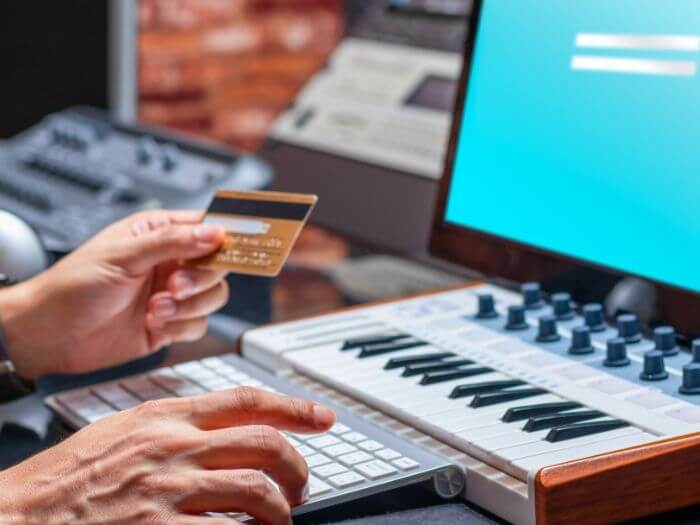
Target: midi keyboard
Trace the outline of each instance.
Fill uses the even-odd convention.
[[[391,431],[400,431],[407,439],[439,451],[461,465],[467,475],[465,498],[516,524],[585,523],[614,523],[700,502],[700,473],[700,436],[700,343],[691,355],[678,347],[672,327],[657,327],[651,340],[644,337],[634,315],[619,316],[614,327],[605,324],[601,305],[575,306],[567,293],[555,294],[545,303],[537,285],[529,282],[520,294],[483,284],[251,330],[242,337],[243,357],[344,403],[365,417],[374,417],[366,411],[378,411],[375,419]]]

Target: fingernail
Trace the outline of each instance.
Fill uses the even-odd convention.
[[[325,428],[329,427],[333,425],[335,421],[335,415],[333,411],[321,405],[314,405],[314,420],[317,427],[321,428]]]
[[[156,301],[154,306],[153,313],[156,317],[161,319],[171,317],[176,314],[177,308],[175,301],[171,298],[161,298]]]
[[[206,224],[201,224],[194,227],[193,232],[194,237],[198,240],[204,242],[211,243],[215,241],[219,238],[221,230],[221,226]]]
[[[190,295],[194,292],[194,284],[191,278],[184,274],[177,274],[174,281],[177,297],[181,299],[186,297]]]

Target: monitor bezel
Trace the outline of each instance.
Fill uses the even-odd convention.
[[[466,107],[473,55],[478,36],[484,0],[475,0],[467,38],[465,43],[463,64],[459,82],[453,120],[444,165],[443,175],[440,182],[429,249],[431,255],[475,270],[488,276],[515,283],[520,283],[532,280],[545,280],[557,273],[574,270],[596,270],[617,278],[634,277],[654,284],[665,299],[685,304],[700,304],[698,292],[676,285],[571,256],[475,229],[456,225],[445,220],[445,214],[452,178],[458,140]],[[694,324],[693,329],[700,333],[700,327]]]

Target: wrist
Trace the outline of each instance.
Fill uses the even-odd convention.
[[[36,279],[28,281],[0,290],[0,321],[4,337],[4,351],[20,376],[31,380],[50,372],[46,365],[46,355],[40,347],[39,341],[43,332],[37,324],[40,320],[36,314],[38,306],[41,302],[40,286]]]

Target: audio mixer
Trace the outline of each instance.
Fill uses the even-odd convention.
[[[105,226],[134,212],[158,207],[203,209],[207,206],[215,190],[222,187],[246,190],[262,189],[271,183],[271,173],[267,166],[253,157],[197,141],[155,128],[138,125],[126,125],[113,122],[102,112],[85,108],[77,108],[48,116],[32,128],[0,146],[0,207],[22,217],[39,231],[49,249],[58,252],[69,252]]]

